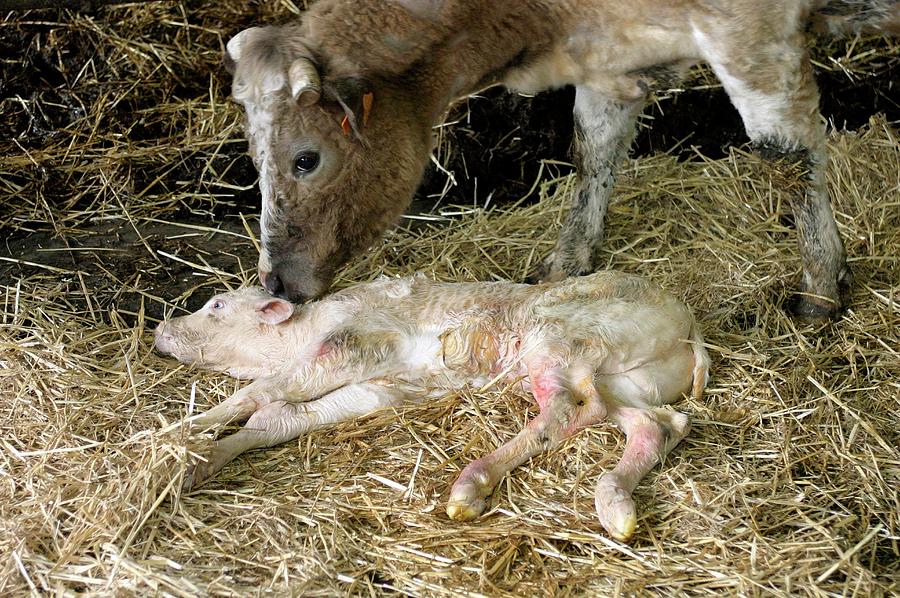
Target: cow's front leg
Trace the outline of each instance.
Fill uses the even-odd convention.
[[[764,44],[748,43],[739,31],[716,37],[713,33],[707,35],[708,60],[740,113],[748,134],[755,148],[772,166],[776,181],[788,195],[797,231],[802,265],[801,292],[791,300],[790,309],[797,316],[814,319],[834,318],[847,306],[845,300],[852,278],[830,204],[825,173],[827,159],[824,123],[818,109],[818,95],[803,35],[795,33],[781,41],[771,40]]]
[[[599,252],[603,241],[605,216],[617,169],[627,153],[634,135],[636,119],[643,107],[644,99],[629,101],[614,100],[597,91],[581,86],[576,89],[575,107],[574,156],[578,179],[576,191],[569,213],[560,231],[556,246],[530,278],[532,282],[561,280],[569,276],[580,275],[592,272],[600,266]]]
[[[306,432],[368,414],[378,409],[401,403],[407,395],[398,388],[372,383],[359,383],[341,388],[313,401],[292,401],[288,398],[282,398],[269,402],[254,412],[241,430],[211,444],[206,451],[200,453],[201,459],[191,464],[185,474],[182,486],[184,492],[192,489],[211,477],[229,462],[245,451],[272,446],[291,440]]]
[[[554,448],[582,428],[602,421],[606,416],[606,406],[601,400],[593,383],[592,372],[587,366],[564,369],[543,366],[539,363],[531,366],[529,376],[532,389],[541,411],[517,436],[487,456],[472,462],[464,468],[451,489],[447,507],[447,515],[452,519],[462,521],[473,519],[482,513],[486,504],[485,500],[504,475],[537,454]]]

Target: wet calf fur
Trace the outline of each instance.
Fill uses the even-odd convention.
[[[813,318],[832,317],[843,308],[851,276],[831,208],[825,176],[826,143],[807,46],[807,33],[832,36],[862,31],[900,34],[900,1],[888,0],[504,0],[318,0],[299,22],[244,30],[227,43],[228,59],[234,66],[233,98],[244,106],[251,154],[259,171],[262,200],[260,279],[271,293],[295,300],[318,296],[327,291],[337,268],[375,242],[408,206],[430,155],[433,126],[440,124],[453,101],[495,84],[530,93],[570,84],[576,86],[574,159],[579,173],[573,205],[552,251],[533,274],[534,280],[553,281],[601,268],[604,220],[618,165],[629,149],[637,117],[652,90],[673,85],[693,63],[708,62],[739,111],[750,139],[782,174],[797,228],[802,267],[801,292],[792,306],[799,315]]]
[[[631,493],[638,483],[688,432],[688,416],[663,407],[689,393],[699,398],[708,378],[709,360],[690,309],[662,289],[637,276],[609,271],[535,286],[509,283],[435,283],[422,276],[363,283],[307,305],[295,306],[256,287],[218,295],[197,312],[161,323],[156,331],[156,349],[179,360],[255,380],[191,422],[200,429],[246,421],[241,430],[219,440],[186,473],[184,488],[194,488],[244,451],[285,442],[313,429],[362,416],[381,408],[433,398],[468,385],[478,387],[493,382],[518,384],[536,400],[540,412],[518,435],[492,453],[467,465],[450,490],[447,512],[452,519],[469,520],[483,512],[486,499],[503,476],[534,455],[553,448],[584,427],[610,420],[628,436],[623,457],[615,468],[601,477],[596,487],[596,509],[601,522],[613,537],[627,541],[635,529],[636,515]]]

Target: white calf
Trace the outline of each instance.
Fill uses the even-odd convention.
[[[497,378],[518,383],[533,395],[541,411],[520,434],[492,453],[467,465],[452,487],[446,512],[452,519],[474,519],[485,509],[485,500],[505,474],[534,455],[556,446],[580,429],[610,418],[628,435],[624,455],[616,467],[601,478],[596,487],[596,506],[601,522],[613,537],[626,541],[635,530],[636,516],[631,493],[643,476],[687,434],[688,416],[662,407],[689,392],[699,398],[707,380],[709,360],[690,309],[662,289],[637,276],[609,271],[537,286],[507,283],[435,283],[421,276],[360,284],[314,303],[298,306],[266,294],[260,287],[215,296],[198,312],[161,323],[155,333],[158,350],[179,360],[256,380],[196,419],[194,424],[205,428],[246,420],[244,428],[216,442],[203,461],[194,465],[183,482],[186,490],[200,484],[245,450],[282,443],[312,429],[361,416],[384,407],[435,396],[468,384],[483,385]]]

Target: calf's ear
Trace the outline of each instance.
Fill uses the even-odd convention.
[[[261,301],[257,307],[257,314],[261,322],[270,325],[277,325],[287,320],[293,314],[293,304],[285,300],[277,298],[269,298]]]

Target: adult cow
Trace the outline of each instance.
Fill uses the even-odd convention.
[[[318,296],[329,288],[336,269],[371,245],[409,205],[432,149],[432,131],[455,100],[497,83],[526,93],[575,84],[575,157],[579,180],[575,198],[556,245],[533,276],[539,280],[555,280],[592,271],[598,266],[604,219],[617,166],[628,151],[638,117],[650,92],[673,84],[694,62],[709,62],[740,113],[749,136],[763,157],[792,177],[792,203],[803,267],[801,290],[792,305],[796,314],[815,318],[834,317],[845,305],[844,295],[852,277],[830,207],[825,177],[825,134],[804,33],[811,28],[826,33],[873,29],[894,33],[900,30],[900,3],[896,0],[401,0],[320,0],[295,24],[245,29],[229,41],[226,51],[234,65],[233,97],[246,109],[246,129],[262,195],[260,280],[271,293],[297,301]]]

